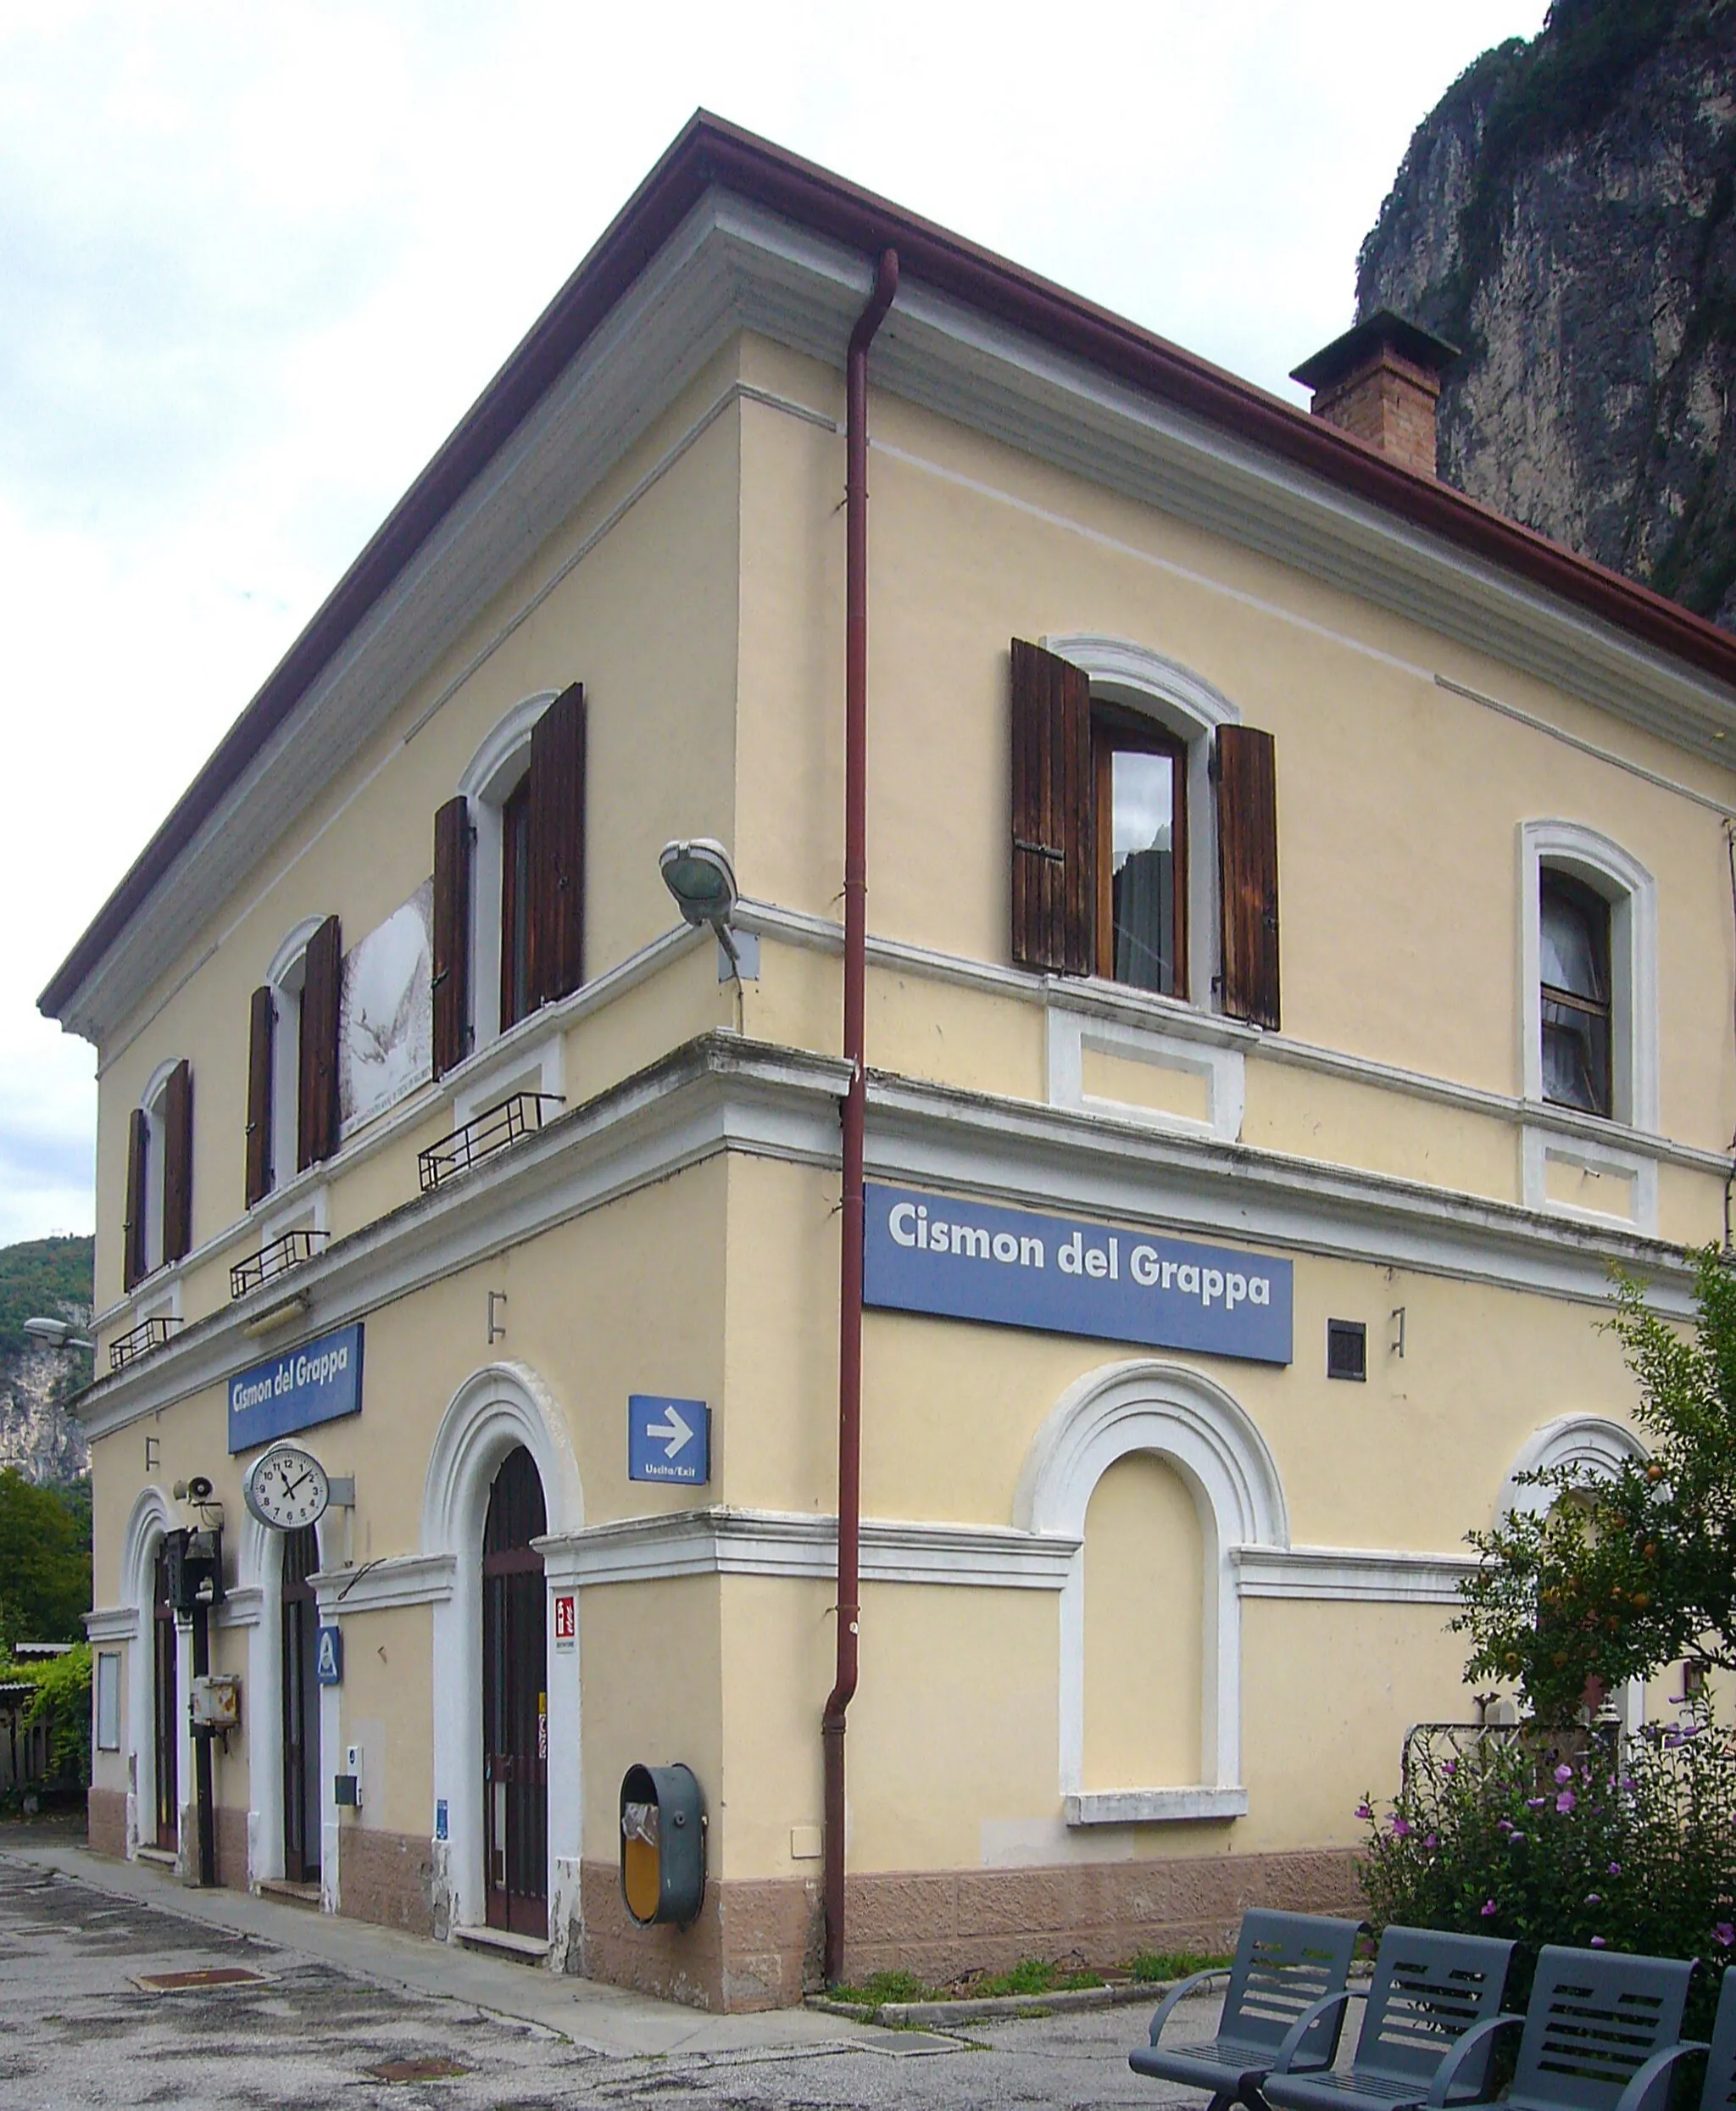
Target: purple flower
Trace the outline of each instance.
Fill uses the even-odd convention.
[[[1571,1789],[1565,1789],[1556,1796],[1555,1807],[1557,1813],[1564,1815],[1571,1813],[1576,1807],[1576,1797]]]
[[[1611,1861],[1608,1865],[1607,1874],[1613,1877],[1619,1877],[1622,1873],[1622,1867],[1619,1863]]]
[[[1600,1936],[1593,1936],[1589,1940],[1589,1947],[1600,1948],[1605,1946],[1605,1939]]]
[[[1544,1808],[1548,1800],[1546,1796],[1538,1796],[1527,1800],[1527,1807],[1531,1809],[1538,1810]]]
[[[1601,1904],[1602,1901],[1601,1895],[1594,1892],[1587,1895],[1584,1902],[1588,1907],[1594,1907]]]
[[[1736,1927],[1729,1922],[1721,1922],[1716,1924],[1713,1931],[1715,1941],[1721,1946],[1728,1948],[1736,1945]]]
[[[1360,1819],[1372,1820],[1373,1813],[1371,1805],[1366,1800],[1357,1805],[1355,1815]]]
[[[1433,1832],[1429,1832],[1425,1837],[1423,1843],[1424,1848],[1431,1850],[1435,1849],[1438,1846],[1438,1835]]]
[[[1482,1917],[1492,1917],[1498,1912],[1497,1905],[1494,1898],[1491,1897],[1487,1899],[1480,1910]]]
[[[1401,1816],[1395,1813],[1391,1820],[1391,1834],[1396,1839],[1403,1839],[1409,1836],[1412,1830],[1409,1822]]]
[[[1497,1821],[1497,1830],[1511,1832],[1513,1829],[1512,1821],[1504,1817]]]
[[[1455,1775],[1458,1770],[1458,1762],[1455,1759],[1450,1758],[1444,1763],[1443,1772],[1449,1776]]]
[[[1524,1832],[1516,1830],[1511,1833],[1509,1845],[1522,1844],[1527,1840],[1527,1835]]]
[[[1558,1786],[1563,1786],[1571,1782],[1573,1777],[1573,1768],[1569,1765],[1563,1763],[1555,1768],[1554,1778]]]

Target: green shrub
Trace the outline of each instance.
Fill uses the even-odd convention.
[[[1538,1949],[1547,1942],[1700,1959],[1710,1969],[1698,1976],[1689,2020],[1694,2035],[1706,2036],[1722,1973],[1736,1948],[1736,1742],[1700,1708],[1686,1724],[1655,1726],[1628,1742],[1620,1760],[1613,1745],[1588,1744],[1585,1735],[1550,1738],[1538,1730],[1484,1738],[1455,1755],[1414,1746],[1399,1796],[1381,1814],[1366,1800],[1358,1811],[1370,1827],[1361,1874],[1372,1921],[1511,1937],[1520,1947],[1507,2005],[1524,2000]]]
[[[27,1682],[37,1689],[21,1720],[29,1728],[45,1722],[49,1726],[48,1762],[50,1782],[88,1785],[90,1778],[92,1653],[87,1644],[78,1643],[63,1655],[52,1658],[0,1665],[0,1679],[10,1683]]]

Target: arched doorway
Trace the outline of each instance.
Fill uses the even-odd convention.
[[[283,1535],[281,1552],[281,1631],[284,1876],[291,1883],[314,1884],[320,1882],[321,1834],[319,1690],[317,1679],[318,1612],[316,1595],[309,1579],[320,1565],[314,1528],[304,1527]]]
[[[531,1452],[520,1445],[504,1458],[491,1487],[483,1538],[482,1684],[486,1920],[488,1926],[541,1939],[548,1936],[548,1686],[545,1589],[542,1557],[531,1543],[548,1529],[543,1488]]]
[[[175,1853],[178,1846],[178,1750],[180,1730],[178,1643],[175,1612],[170,1595],[167,1544],[159,1540],[153,1568],[153,1768],[155,1803],[153,1846],[160,1851]]]

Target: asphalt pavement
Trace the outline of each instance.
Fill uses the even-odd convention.
[[[964,2025],[955,2031],[891,2031],[804,2009],[725,2018],[231,1892],[188,1892],[149,1866],[111,1863],[70,1845],[17,1839],[0,1842],[0,2105],[39,2111],[120,2111],[163,2104],[180,2111],[316,2110],[557,2111],[557,2107],[681,2104],[695,2111],[804,2111],[895,2103],[952,2111],[1032,2105],[1097,2111],[1203,2103],[1135,2077],[1125,2060],[1148,2020],[1143,2007]],[[1216,2003],[1185,2002],[1172,2025],[1181,2037],[1209,2036]]]

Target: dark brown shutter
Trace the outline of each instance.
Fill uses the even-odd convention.
[[[250,1208],[271,1190],[274,1172],[272,1160],[273,1082],[275,1005],[273,989],[268,985],[254,989],[250,1002],[245,1165],[246,1206]]]
[[[339,1119],[337,1078],[339,1005],[342,959],[339,918],[329,916],[310,939],[305,951],[298,1056],[298,1171],[331,1156],[337,1149]]]
[[[1268,732],[1242,726],[1224,725],[1216,732],[1216,757],[1221,913],[1221,1003],[1223,1012],[1273,1031],[1280,1027],[1279,919],[1275,742]]]
[[[558,1000],[579,987],[582,980],[585,714],[582,685],[575,683],[555,699],[532,730],[529,771],[529,844],[528,989],[531,1006]]]
[[[1093,972],[1095,873],[1092,805],[1090,701],[1088,677],[1071,664],[1022,640],[1012,641],[1011,784],[1012,960],[1021,968],[1082,975]]]
[[[443,804],[436,813],[433,882],[432,1036],[434,1073],[437,1078],[457,1066],[470,1051],[470,941],[472,831],[466,799],[462,794]]]
[[[165,1263],[181,1261],[192,1246],[192,1080],[189,1062],[183,1058],[166,1080],[164,1101],[163,1258]]]
[[[123,1228],[123,1288],[129,1292],[147,1273],[145,1212],[147,1183],[148,1126],[144,1109],[135,1106],[129,1119],[125,1213]]]

